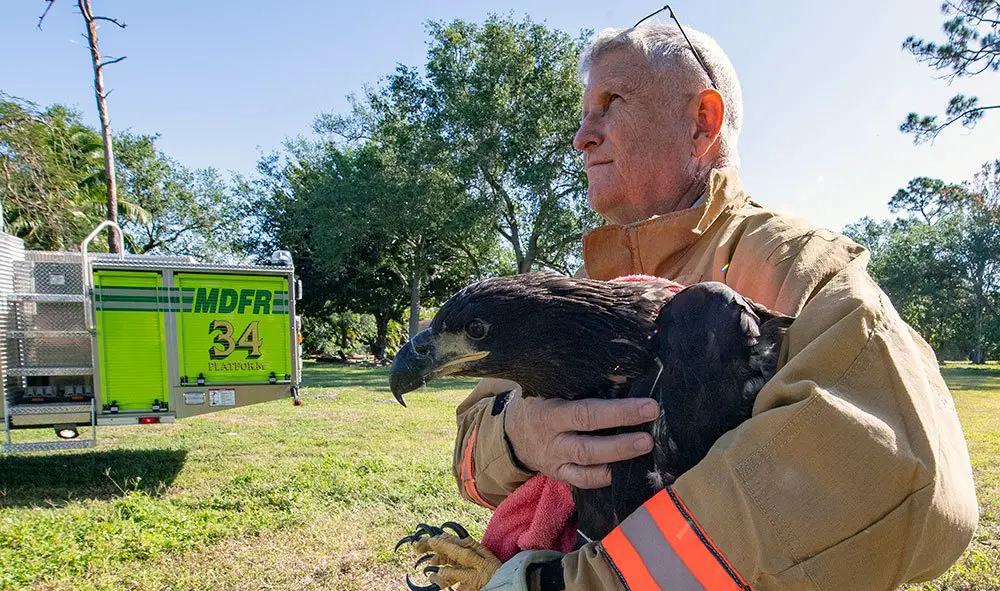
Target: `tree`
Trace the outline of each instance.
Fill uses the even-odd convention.
[[[946,72],[944,77],[949,83],[959,78],[976,76],[985,72],[997,72],[1000,68],[1000,0],[945,0],[941,7],[941,11],[947,19],[942,27],[947,39],[942,43],[928,41],[911,36],[904,41],[903,49],[914,55],[918,61],[929,64],[933,69]],[[951,98],[945,112],[946,120],[940,123],[937,115],[921,115],[911,112],[900,127],[901,132],[913,134],[915,144],[934,139],[943,129],[957,122],[970,129],[982,118],[986,111],[1000,108],[1000,104],[980,105],[978,97],[957,94]]]
[[[975,363],[983,363],[989,353],[997,351],[1000,346],[1000,314],[996,305],[1000,300],[1000,161],[986,164],[972,180],[961,185],[951,185],[935,179],[916,178],[890,200],[892,210],[909,214],[905,218],[880,222],[866,218],[848,227],[844,232],[869,249],[873,258],[868,270],[890,297],[900,313],[938,352],[961,351]]]
[[[107,59],[100,52],[98,44],[97,23],[102,21],[111,23],[123,29],[128,25],[110,17],[94,15],[89,0],[77,0],[77,5],[86,25],[87,32],[85,37],[88,41],[94,75],[95,96],[101,124],[101,136],[104,155],[105,180],[107,191],[106,197],[107,201],[106,214],[108,220],[118,222],[118,210],[113,141],[106,100],[109,93],[105,91],[103,73],[104,67],[124,60],[125,56]],[[122,252],[123,245],[119,244],[115,232],[108,228],[109,252]],[[37,27],[40,31],[46,16],[56,0],[45,0],[47,5],[39,20]]]
[[[116,165],[122,197],[143,208],[149,214],[144,219],[128,219],[122,224],[126,240],[133,251],[140,254],[152,253],[195,256],[204,259],[222,260],[243,258],[246,237],[241,224],[250,210],[249,205],[233,192],[218,172],[213,168],[189,170],[155,148],[156,135],[140,135],[124,132],[115,136]]]
[[[480,200],[472,198],[450,166],[453,148],[440,133],[435,91],[412,69],[400,65],[394,74],[387,77],[380,89],[368,89],[365,104],[356,102],[353,117],[320,117],[316,130],[330,135],[331,145],[337,145],[340,137],[352,145],[373,148],[369,182],[377,178],[380,185],[368,188],[364,204],[355,208],[372,224],[378,225],[393,238],[396,245],[394,267],[406,280],[410,299],[409,333],[414,335],[418,329],[422,288],[429,287],[433,276],[444,277],[455,273],[437,274],[460,260],[482,271],[497,241],[491,226],[490,208]],[[364,139],[351,129],[363,129]]]
[[[430,22],[431,40],[426,74],[439,104],[439,122],[442,135],[452,144],[456,170],[475,195],[493,205],[497,230],[512,248],[518,272],[527,272],[540,266],[568,272],[576,261],[582,234],[599,220],[587,206],[585,174],[581,156],[573,149],[572,140],[577,128],[583,87],[576,67],[587,37],[585,33],[576,38],[532,22],[528,17],[519,22],[491,15],[482,26],[457,20],[449,24]]]
[[[263,174],[255,191],[259,198],[260,222],[273,231],[275,243],[291,250],[303,281],[310,286],[304,297],[305,310],[311,315],[326,315],[338,310],[372,314],[377,327],[372,352],[379,360],[387,353],[389,324],[412,304],[415,276],[429,297],[443,296],[476,277],[477,271],[465,253],[485,251],[492,235],[479,233],[477,225],[461,223],[465,211],[455,185],[432,169],[421,170],[402,167],[394,146],[369,142],[344,148],[331,141],[299,142],[288,146],[287,162],[281,165],[277,157],[266,158],[259,164]]]
[[[104,173],[100,135],[82,123],[79,114],[57,104],[43,109],[30,102],[0,94],[0,193],[7,230],[25,240],[29,248],[48,250],[70,250],[75,248],[83,238],[105,216]],[[142,219],[146,213],[126,198],[118,203],[125,219]]]
[[[297,142],[287,147],[286,163],[275,156],[261,161],[266,187],[253,190],[263,197],[261,222],[292,248],[301,271],[315,276],[321,288],[309,307],[316,314],[347,310],[370,313],[377,319],[376,357],[383,353],[387,326],[409,304],[409,334],[416,332],[422,299],[438,300],[459,286],[486,275],[546,267],[567,271],[578,263],[580,235],[597,221],[586,205],[586,187],[581,158],[572,148],[582,90],[576,67],[583,42],[527,21],[517,22],[493,16],[482,26],[461,22],[428,24],[431,43],[424,71],[402,65],[353,103],[350,115],[322,115],[315,126],[321,140]]]
[[[1000,312],[994,304],[1000,297],[1000,160],[986,164],[967,185],[968,197],[965,206],[947,219],[944,226],[945,246],[942,256],[944,262],[958,280],[958,287],[964,292],[967,312],[972,321],[972,325],[967,344],[972,362],[979,364],[984,363],[988,346],[986,338],[990,330],[989,323],[1000,321]]]
[[[355,101],[351,117],[326,117],[322,125],[350,140],[377,138],[386,115],[398,101],[386,100],[384,89],[408,89],[408,94],[421,96],[424,117],[420,132],[446,152],[438,165],[448,167],[470,195],[488,210],[494,230],[504,239],[514,257],[517,272],[527,272],[542,266],[567,273],[579,264],[580,239],[585,231],[599,222],[597,216],[587,207],[585,174],[581,156],[572,148],[572,138],[577,128],[583,87],[576,68],[587,35],[575,39],[527,19],[518,23],[507,17],[490,16],[483,25],[461,21],[429,23],[430,47],[423,76],[404,65],[387,78],[383,90],[368,90],[363,101]]]

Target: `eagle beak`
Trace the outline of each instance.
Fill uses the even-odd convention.
[[[390,387],[395,398],[401,405],[406,406],[402,395],[418,388],[432,379],[460,371],[467,363],[486,357],[490,352],[470,350],[465,342],[457,346],[448,346],[442,347],[438,337],[433,335],[430,328],[418,333],[405,345],[400,350],[395,357],[390,372]]]
[[[432,370],[435,364],[434,357],[433,336],[429,328],[418,333],[397,352],[390,371],[390,387],[395,398],[401,405],[406,406],[403,395],[423,385],[425,378]]]

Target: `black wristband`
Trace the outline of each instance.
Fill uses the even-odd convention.
[[[509,399],[509,397],[512,391],[509,390],[496,395],[491,409],[491,416],[498,416],[504,409]]]
[[[527,578],[529,582],[529,588],[539,591],[565,591],[565,583],[561,558],[553,561],[545,563],[531,565],[527,572]],[[537,587],[534,586],[537,580]]]

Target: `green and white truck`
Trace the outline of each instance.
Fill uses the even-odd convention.
[[[290,254],[279,250],[267,265],[211,264],[184,257],[90,254],[87,245],[107,226],[121,234],[115,223],[104,222],[83,242],[79,252],[50,252],[25,250],[22,240],[0,231],[0,359],[2,363],[4,435],[1,451],[14,452],[89,447],[96,443],[97,426],[168,423],[186,417],[284,398],[297,405],[301,365],[298,322],[294,307],[299,291]],[[17,429],[53,427],[59,439],[53,441],[16,443]],[[80,438],[79,427],[91,426],[89,438]]]

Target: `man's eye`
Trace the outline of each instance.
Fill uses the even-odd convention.
[[[613,94],[608,96],[603,106],[603,111],[606,112],[614,101],[622,99],[621,95]]]
[[[485,322],[479,319],[474,319],[467,324],[466,328],[466,332],[469,338],[473,340],[480,340],[485,337],[489,329],[489,325]]]

